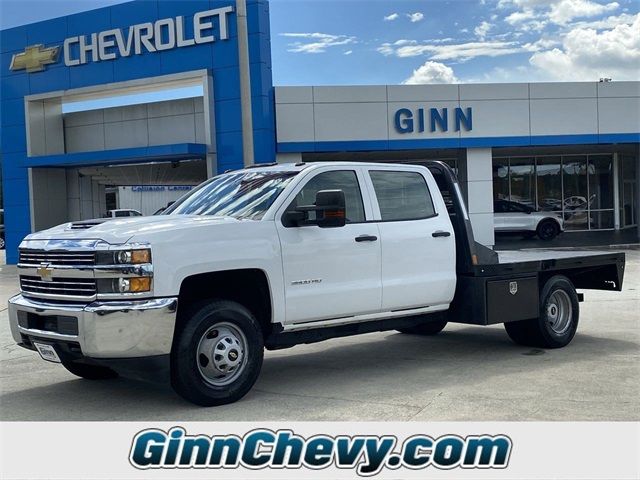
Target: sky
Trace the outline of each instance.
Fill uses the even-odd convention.
[[[416,1],[394,0],[271,0],[271,35],[274,85],[386,84],[566,81],[596,81],[603,77],[618,80],[640,80],[640,0],[428,0]],[[5,28],[122,2],[111,0],[0,0],[0,27]]]

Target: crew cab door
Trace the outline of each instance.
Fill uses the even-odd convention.
[[[446,308],[453,298],[456,282],[456,258],[454,233],[445,204],[433,178],[426,168],[410,167],[381,167],[368,168],[370,188],[374,202],[374,213],[379,228],[382,251],[382,311],[392,311],[439,306]]]
[[[369,197],[361,181],[365,173],[359,168],[348,168],[336,170],[333,166],[314,171],[294,190],[275,219],[281,245],[284,276],[286,323],[299,323],[340,318],[363,314],[379,313],[381,305],[381,251],[377,224],[365,222],[372,212]],[[286,226],[282,220],[282,214],[299,206],[314,204],[317,192],[323,190],[342,190],[345,196],[346,222],[344,226],[332,228],[322,228],[316,225]]]

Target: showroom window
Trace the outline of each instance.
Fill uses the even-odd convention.
[[[613,154],[595,154],[593,155],[575,155],[524,157],[501,157],[493,159],[493,174],[494,200],[502,199],[521,203],[539,210],[562,212],[566,230],[601,230],[614,228]]]
[[[622,228],[631,227],[637,225],[638,211],[638,195],[637,191],[638,185],[638,170],[637,172],[638,159],[636,156],[625,154],[619,155],[619,170],[618,174],[620,205],[620,224]]]

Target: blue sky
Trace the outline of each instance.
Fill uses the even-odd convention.
[[[640,0],[438,0],[407,1],[401,0],[335,1],[327,0],[271,0],[271,23],[274,84],[279,85],[379,84],[474,82],[595,80],[609,76],[615,80],[640,79]],[[4,28],[121,2],[108,0],[0,0],[0,26]]]

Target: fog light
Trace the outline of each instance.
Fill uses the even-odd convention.
[[[129,279],[129,292],[146,292],[150,291],[151,281],[151,277],[137,277]]]

